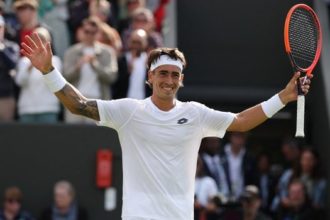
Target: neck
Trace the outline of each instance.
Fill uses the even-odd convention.
[[[151,97],[152,102],[161,110],[164,111],[168,111],[172,109],[172,107],[173,109],[175,105],[175,101],[174,99],[164,100],[158,98],[153,95]]]
[[[69,211],[70,207],[60,207],[62,208],[58,208],[59,212],[62,214],[67,214]]]

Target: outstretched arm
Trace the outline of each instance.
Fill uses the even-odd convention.
[[[81,94],[75,87],[65,81],[64,82],[64,78],[61,78],[60,88],[56,89],[55,94],[64,106],[72,112],[72,113],[88,117],[99,121],[100,119],[99,113],[96,100],[88,99]],[[49,42],[43,43],[37,33],[34,33],[30,36],[26,36],[27,43],[22,43],[22,47],[21,51],[23,55],[30,59],[32,65],[36,68],[45,76],[48,74],[53,74],[58,77],[62,77],[54,68],[52,64],[52,57],[53,55],[50,44]]]
[[[259,104],[243,111],[237,114],[234,120],[227,130],[230,131],[238,131],[242,132],[250,130],[259,125],[265,121],[269,118],[265,112],[265,110],[262,105],[263,104]],[[300,76],[300,72],[296,72],[284,89],[278,93],[279,101],[280,101],[279,105],[285,105],[288,103],[297,99],[297,80],[303,80]],[[308,93],[310,86],[310,79],[307,79],[302,87],[302,91],[306,94]]]

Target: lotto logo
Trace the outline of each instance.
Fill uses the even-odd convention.
[[[183,124],[189,121],[187,120],[189,119],[184,118],[180,118],[182,119],[179,119],[177,123],[179,124]]]

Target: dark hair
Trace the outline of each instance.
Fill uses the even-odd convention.
[[[317,151],[309,146],[307,146],[303,148],[300,155],[299,161],[298,161],[293,169],[293,173],[292,178],[299,178],[302,174],[302,168],[300,162],[302,155],[306,152],[310,152],[313,156],[315,159],[315,164],[312,171],[311,176],[314,179],[320,179],[322,176],[321,168],[320,163],[319,155]]]
[[[149,53],[147,64],[147,66],[148,70],[149,70],[152,63],[153,63],[160,58],[161,55],[166,55],[173,59],[182,61],[183,67],[184,69],[186,66],[186,61],[183,53],[176,48],[169,48],[163,47],[161,48],[157,48],[153,50]]]
[[[83,27],[85,25],[89,25],[98,29],[100,29],[101,20],[97,17],[95,16],[91,16],[87,18],[85,18],[82,22]]]

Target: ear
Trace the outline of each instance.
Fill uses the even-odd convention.
[[[148,80],[146,80],[150,83],[152,83],[152,79],[154,74],[153,73],[152,71],[148,71]]]

